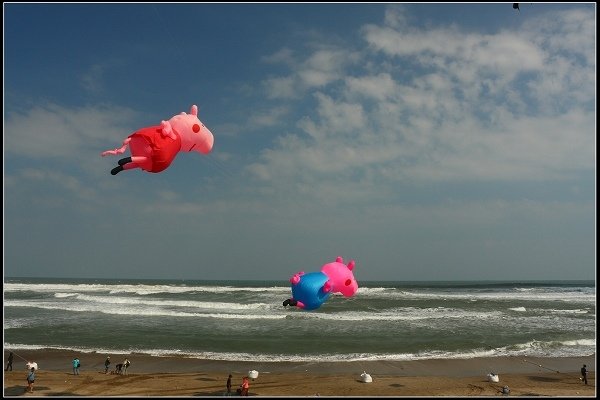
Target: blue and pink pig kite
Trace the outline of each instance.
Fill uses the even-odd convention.
[[[337,257],[335,262],[328,263],[322,266],[320,272],[313,272],[309,273],[299,272],[294,275],[290,278],[292,293],[292,298],[286,299],[283,303],[284,308],[286,305],[295,306],[304,310],[313,310],[318,308],[330,297],[332,293],[340,293],[346,297],[351,297],[358,291],[358,284],[352,272],[356,263],[352,260],[346,265],[341,257]]]

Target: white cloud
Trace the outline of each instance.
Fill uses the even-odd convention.
[[[44,106],[37,106],[24,112],[14,112],[8,114],[5,124],[5,152],[34,159],[43,158],[70,157],[78,161],[89,156],[82,154],[84,150],[111,143],[116,145],[136,129],[131,122],[135,115],[134,111],[125,108],[110,106],[71,108],[55,104],[48,104]]]
[[[299,96],[298,90],[296,87],[297,84],[295,79],[292,77],[278,77],[276,78],[270,78],[263,81],[263,85],[267,93],[267,97],[271,99],[280,99],[278,98],[289,99],[294,98]]]
[[[582,91],[583,82],[594,74],[595,63],[586,63],[585,56],[571,61],[563,52],[570,46],[577,46],[579,54],[595,53],[593,42],[586,36],[595,16],[569,13],[551,17],[565,22],[557,30],[549,31],[550,24],[539,22],[521,30],[503,31],[493,34],[464,33],[455,28],[439,27],[425,31],[410,27],[401,7],[393,7],[386,12],[386,26],[368,25],[362,28],[368,47],[354,51],[349,59],[340,48],[330,48],[312,53],[288,77],[297,87],[320,89],[315,94],[317,104],[313,113],[300,119],[297,125],[302,132],[285,135],[274,147],[263,152],[260,160],[249,168],[260,178],[284,183],[297,179],[312,183],[341,176],[364,180],[375,179],[393,182],[564,180],[583,170],[592,170],[595,165],[595,120],[592,84]],[[365,73],[349,68],[369,64]],[[570,103],[555,99],[568,98]]]
[[[381,73],[375,76],[349,77],[345,79],[345,85],[348,91],[347,96],[352,98],[352,95],[362,96],[380,101],[395,97],[399,90],[399,86],[393,79],[389,73]]]
[[[320,88],[342,79],[345,69],[350,65],[356,63],[360,56],[357,53],[343,49],[330,47],[313,50],[305,60],[290,62],[291,75],[282,77],[273,77],[265,79],[262,83],[267,92],[267,97],[273,99],[281,98],[286,99],[299,98],[308,90],[315,88]],[[268,60],[278,60],[282,58],[281,53],[288,54],[289,52],[286,48],[273,55],[265,58]]]
[[[254,114],[249,118],[248,123],[252,129],[273,126],[279,123],[284,116],[289,112],[288,108],[284,106],[278,106],[280,107],[275,107],[268,110],[266,112]]]
[[[285,47],[275,53],[271,55],[264,56],[260,59],[264,62],[269,63],[281,63],[286,64],[290,66],[294,64],[296,61],[294,58],[292,49]]]

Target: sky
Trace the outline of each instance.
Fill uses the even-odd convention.
[[[356,280],[574,280],[596,278],[596,3],[521,3],[518,11],[509,3],[143,3],[3,3],[4,80],[3,200],[4,276],[72,278],[288,280],[296,271],[314,272],[338,256],[355,261]],[[133,132],[189,110],[197,104],[201,121],[212,131],[215,141],[211,154],[179,153],[169,168],[158,174],[136,169],[110,175],[120,156],[100,157],[103,151],[117,148]]]

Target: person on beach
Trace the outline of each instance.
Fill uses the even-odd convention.
[[[33,393],[33,386],[35,379],[35,368],[32,367],[28,373],[27,377],[27,381],[28,385],[26,390],[31,393]]]
[[[588,384],[587,377],[587,369],[585,363],[581,369],[581,373],[582,377],[581,379],[584,383],[586,385]]]
[[[239,395],[242,396],[248,396],[249,388],[249,377],[247,376],[246,375],[243,379],[241,387],[238,390]]]
[[[76,357],[75,357],[72,362],[73,372],[74,375],[79,375],[80,360]]]
[[[110,356],[107,356],[107,357],[104,364],[105,366],[105,374],[107,374],[109,369],[110,361]]]
[[[13,357],[14,357],[12,352],[10,352],[8,358],[7,365],[5,371],[8,371],[10,367],[10,371],[14,370],[13,369],[13,365],[12,367],[13,361]]]
[[[127,375],[127,370],[131,363],[130,362],[127,358],[126,358],[123,363],[122,368],[122,374]]]
[[[120,364],[116,364],[115,369],[112,373],[115,374],[121,374],[123,365],[122,363],[118,363]]]
[[[227,391],[227,395],[230,396],[231,394],[232,380],[232,376],[233,375],[229,374],[226,385]]]

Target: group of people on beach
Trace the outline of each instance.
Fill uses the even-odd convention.
[[[33,388],[35,381],[35,374],[38,368],[36,361],[27,361],[26,368],[28,372],[26,377],[27,385],[26,392],[33,393]],[[127,374],[127,370],[131,363],[126,357],[123,363],[117,364],[114,371],[110,373],[119,374]],[[79,375],[79,368],[81,367],[81,363],[78,357],[75,357],[72,361],[73,375]],[[14,356],[13,352],[9,352],[5,371],[13,371],[13,366]],[[109,355],[105,361],[105,373],[108,373],[108,369],[110,364],[110,357]]]
[[[127,370],[131,363],[128,359],[129,358],[125,358],[125,359],[122,363],[116,364],[115,369],[114,371],[111,371],[111,374],[120,374],[127,375]],[[105,368],[105,374],[108,374],[109,367],[111,363],[110,358],[110,356],[107,356],[107,357],[104,364]]]
[[[25,390],[30,393],[33,393],[33,387],[35,380],[35,374],[38,368],[37,362],[32,361],[28,361],[26,365],[27,371],[27,387]],[[239,396],[248,396],[250,383],[249,382],[249,376],[244,376],[241,384],[236,391]],[[131,363],[126,357],[122,363],[116,364],[115,369],[111,374],[127,374],[127,370]],[[226,395],[231,397],[232,391],[232,374],[229,374],[226,384]],[[79,358],[75,357],[72,362],[74,375],[79,375],[79,369],[81,365]],[[14,357],[13,352],[9,352],[8,360],[5,371],[13,371],[13,363]],[[587,367],[585,363],[581,369],[581,376],[580,380],[586,385],[588,384],[587,375]],[[105,370],[105,374],[107,374],[111,363],[109,355],[104,362]]]
[[[27,361],[26,365],[27,373],[27,378],[26,376],[27,383],[27,387],[25,390],[26,392],[33,393],[33,387],[35,380],[35,373],[39,367],[35,361]],[[5,371],[13,371],[13,363],[14,357],[13,352],[9,352],[9,354]]]
[[[248,396],[249,388],[249,378],[248,376],[244,376],[242,382],[242,383],[236,391],[238,395],[243,396]],[[227,390],[226,394],[228,395],[226,396],[231,396],[232,382],[232,376],[233,375],[229,374],[226,385]]]

